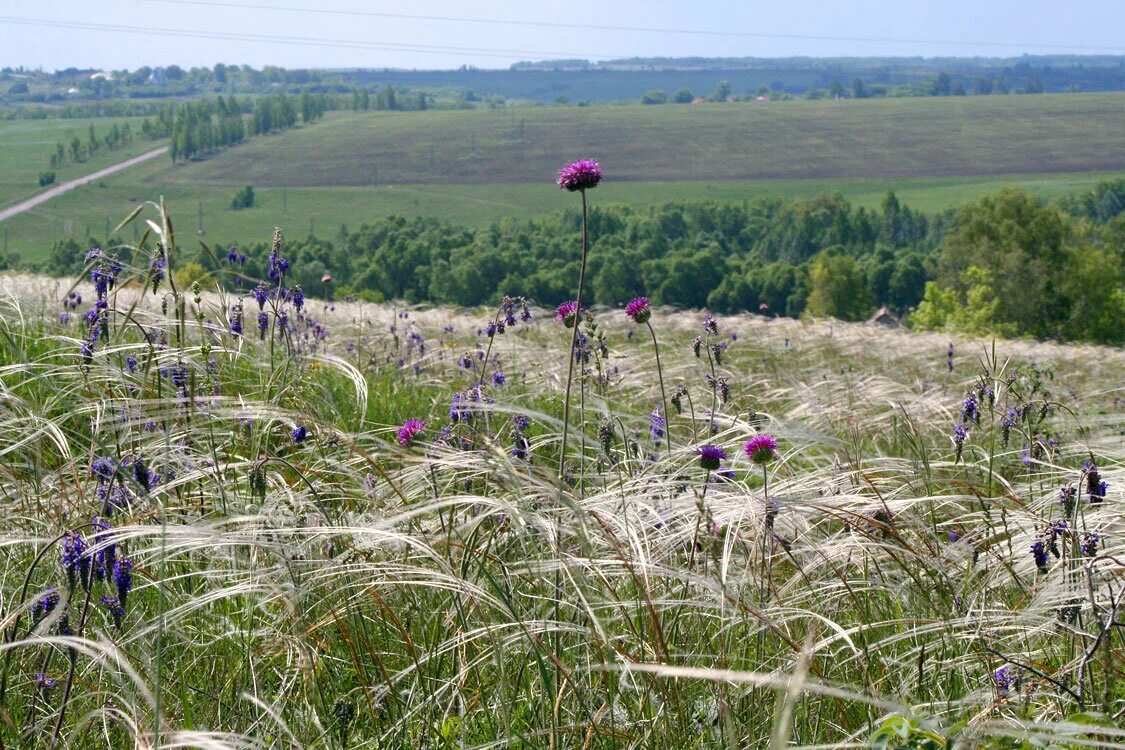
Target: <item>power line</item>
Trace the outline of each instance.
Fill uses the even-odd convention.
[[[517,55],[580,57],[591,57],[585,53],[530,50],[481,48],[411,44],[376,41],[348,40],[298,36],[287,36],[234,32],[209,31],[130,26],[16,17],[0,16],[0,22],[22,25],[135,34],[263,43],[385,51],[400,51],[427,54],[453,54],[472,57],[488,57],[508,59]]]
[[[369,17],[461,23],[502,25],[559,29],[611,31],[723,37],[868,43],[890,43],[1031,49],[1077,50],[1111,52],[1125,51],[1125,47],[1007,42],[923,39],[821,35],[653,27],[618,25],[588,24],[542,21],[531,21],[491,18],[427,15],[373,11],[361,11],[242,3],[223,0],[145,0],[151,2],[178,5],[218,7],[360,17]]]

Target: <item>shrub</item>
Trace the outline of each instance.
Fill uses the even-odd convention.
[[[38,181],[39,187],[45,187],[55,183],[56,178],[56,174],[54,171],[46,170],[39,173]]]
[[[239,210],[253,207],[254,201],[254,190],[252,186],[248,185],[236,192],[232,199],[231,206],[232,210]]]

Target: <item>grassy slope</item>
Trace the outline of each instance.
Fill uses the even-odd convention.
[[[860,101],[825,101],[754,104],[645,107],[641,105],[426,113],[342,113],[316,126],[250,142],[219,158],[188,165],[168,176],[167,182],[185,185],[317,186],[438,183],[481,185],[541,181],[569,157],[599,156],[611,180],[896,178],[1125,169],[1125,94]]]
[[[41,171],[50,169],[50,157],[58,141],[68,145],[72,137],[77,136],[86,144],[90,123],[94,124],[96,135],[102,139],[116,122],[119,126],[129,123],[134,135],[134,142],[111,152],[102,147],[93,158],[78,164],[68,161],[62,168],[55,170],[57,183],[73,179],[137,155],[161,144],[140,138],[140,125],[144,118],[101,118],[88,120],[20,120],[0,122],[0,207],[34,195],[39,191],[38,176]]]

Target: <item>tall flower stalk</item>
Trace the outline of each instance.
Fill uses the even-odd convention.
[[[669,411],[660,358],[659,349],[655,332],[650,322],[651,310],[647,297],[636,297],[627,306],[625,312],[635,323],[646,325],[650,333],[653,342],[664,415],[666,419],[670,419],[671,412]],[[671,443],[670,426],[666,424],[666,445],[669,456],[671,455]]]
[[[594,159],[584,159],[569,164],[559,171],[557,182],[559,187],[570,192],[580,192],[582,199],[582,244],[580,273],[573,317],[568,316],[563,320],[568,324],[572,321],[572,336],[568,354],[568,375],[564,401],[563,432],[560,456],[559,477],[565,476],[565,461],[569,430],[569,410],[575,360],[574,352],[577,346],[588,255],[588,202],[586,192],[598,185],[602,178],[601,168]]]

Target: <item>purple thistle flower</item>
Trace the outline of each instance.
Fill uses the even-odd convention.
[[[575,324],[577,318],[578,306],[576,301],[568,301],[559,305],[556,309],[555,322],[564,325],[569,328]]]
[[[760,465],[764,465],[775,458],[778,445],[777,441],[772,435],[766,434],[760,434],[745,443],[743,447],[743,452],[752,462]]]
[[[409,447],[413,442],[418,434],[420,434],[425,428],[425,421],[412,418],[407,420],[400,428],[397,433],[397,438],[398,444],[402,447]]]
[[[625,311],[626,315],[635,321],[638,325],[646,323],[649,319],[651,315],[651,311],[648,298],[642,296],[635,298],[627,304]]]
[[[572,192],[577,191],[582,191],[596,187],[603,177],[602,171],[599,164],[594,159],[583,159],[571,163],[559,170],[557,180],[558,187]]]
[[[717,470],[720,466],[722,461],[726,460],[727,456],[726,450],[720,446],[712,445],[704,445],[698,449],[699,461],[702,468],[709,471]]]

